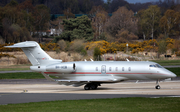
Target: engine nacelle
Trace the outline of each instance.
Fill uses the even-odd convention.
[[[64,63],[60,63],[62,64],[58,64],[46,66],[46,71],[50,72],[54,72],[65,73],[71,73],[75,71],[75,63],[68,64]]]

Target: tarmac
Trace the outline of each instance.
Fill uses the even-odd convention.
[[[156,82],[154,81],[131,81],[118,83],[106,84],[102,84],[102,86],[99,86],[97,90],[84,90],[84,86],[76,87],[61,85],[59,85],[55,82],[51,82],[44,79],[23,79],[19,80],[0,80],[0,105],[19,103],[40,102],[45,101],[66,100],[74,100],[89,99],[110,98],[114,98],[135,97],[148,97],[152,98],[165,97],[180,97],[180,81],[179,79],[175,79],[171,81],[166,81],[160,82],[161,89],[157,90],[158,89],[155,89]]]

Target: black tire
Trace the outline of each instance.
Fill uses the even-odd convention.
[[[84,90],[90,90],[90,87],[86,85],[85,87],[84,85]]]
[[[97,89],[97,84],[91,84],[90,88],[93,90]]]
[[[162,88],[158,85],[154,88],[158,89]]]

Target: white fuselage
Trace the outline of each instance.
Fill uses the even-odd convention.
[[[152,67],[149,65],[156,65],[157,63],[145,61],[81,61],[79,62],[67,62],[45,66],[40,66],[38,69],[38,66],[33,66],[32,65],[31,70],[44,73],[50,75],[58,76],[60,79],[67,80],[74,80],[85,81],[112,82],[116,82],[126,80],[140,80],[153,79],[151,80],[162,79],[171,78],[177,76],[175,74],[162,67]],[[74,70],[73,68],[73,63],[75,66]]]

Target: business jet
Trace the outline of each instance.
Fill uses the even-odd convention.
[[[60,84],[67,85],[71,85],[75,87],[85,85],[83,89],[88,90],[93,89],[91,90],[97,89],[97,87],[104,83],[116,83],[128,80],[156,80],[156,84],[155,88],[160,90],[159,81],[162,80],[169,78],[173,78],[177,76],[176,75],[170,71],[164,68],[158,64],[154,62],[144,61],[92,61],[62,62],[62,60],[59,60],[51,58],[46,52],[42,50],[38,43],[33,41],[25,41],[27,42],[23,42],[17,43],[11,46],[6,46],[4,47],[11,48],[21,48],[28,58],[32,65],[30,68],[33,71],[42,73],[43,75],[47,80],[56,81]],[[60,79],[54,79],[49,76],[55,76],[59,78]]]

